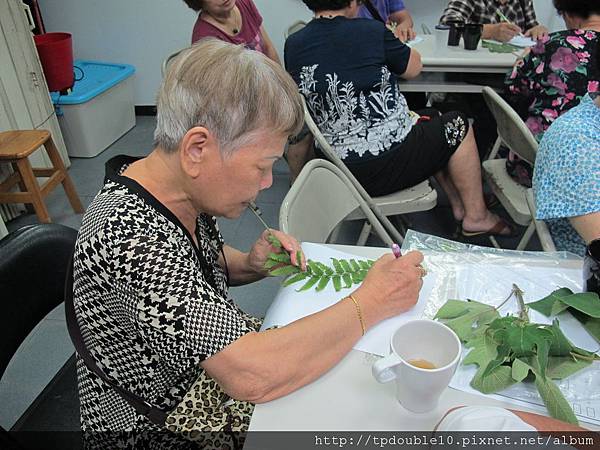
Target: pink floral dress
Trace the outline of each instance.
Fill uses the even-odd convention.
[[[527,104],[527,112],[520,111],[528,127],[539,142],[545,132],[556,118],[577,105],[586,94],[600,91],[599,74],[593,74],[593,57],[600,33],[592,30],[582,30],[578,29],[551,33],[548,38],[538,41],[527,56],[514,67],[505,80],[506,88],[511,99],[519,98]],[[531,186],[531,167],[511,155],[507,166],[512,175],[522,184]]]

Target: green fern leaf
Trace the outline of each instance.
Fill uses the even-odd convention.
[[[296,291],[299,292],[305,291],[311,288],[319,281],[320,277],[318,276],[311,276],[308,280],[301,288]]]
[[[339,292],[342,288],[341,281],[341,277],[340,275],[336,275],[332,277],[333,283],[336,292]]]
[[[331,279],[329,276],[325,275],[321,277],[318,284],[316,288],[316,291],[319,292],[323,290],[327,285]]]
[[[353,283],[352,280],[352,276],[350,273],[346,272],[342,274],[342,277],[345,284],[344,286],[345,288],[349,288],[351,287]]]
[[[307,272],[300,272],[288,278],[283,282],[282,286],[286,287],[299,281],[303,280],[311,275]]]

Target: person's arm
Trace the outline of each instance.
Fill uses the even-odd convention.
[[[345,298],[329,308],[296,321],[286,326],[257,333],[249,333],[241,337],[219,352],[202,362],[202,366],[207,372],[231,397],[256,403],[266,402],[288,394],[316,379],[335,365],[349,352],[363,332],[356,305],[351,298]],[[379,259],[369,271],[362,285],[352,294],[358,303],[365,328],[369,329],[383,319],[397,315],[413,307],[416,302],[422,285],[420,263],[423,257],[419,252],[412,252],[396,260],[390,253]]]
[[[386,27],[383,31],[383,42],[385,62],[390,71],[404,79],[412,79],[419,75],[422,70],[422,64],[420,54],[414,49],[412,49],[399,40]]]
[[[405,9],[393,12],[389,16],[389,21],[397,24],[394,32],[395,36],[402,41],[406,42],[415,38],[416,34],[413,28],[414,24],[411,16],[409,12]]]
[[[423,67],[420,54],[417,50],[411,49],[410,56],[405,72],[400,75],[400,77],[406,80],[412,79],[418,76],[421,72]]]
[[[249,253],[245,253],[227,245],[222,246],[226,261],[223,261],[223,255],[220,255],[218,262],[223,268],[226,264],[229,275],[229,282],[230,286],[237,286],[247,284],[263,278],[268,275],[264,267],[268,254],[272,252],[277,253],[284,251],[290,254],[291,263],[306,270],[306,263],[302,256],[302,260],[298,261],[296,252],[301,251],[301,247],[297,240],[286,234],[276,230],[271,230],[268,232],[265,230],[253,246]],[[273,235],[281,242],[283,249],[275,248],[268,240],[269,233]]]
[[[260,29],[261,37],[264,48],[265,54],[271,59],[279,64],[281,64],[279,57],[275,48],[268,34],[262,25],[261,25]]]
[[[586,243],[586,244],[592,241],[592,240],[600,238],[600,212],[596,212],[580,216],[569,218],[570,223],[577,232]]]

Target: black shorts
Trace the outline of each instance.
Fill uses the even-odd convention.
[[[410,132],[401,143],[393,144],[391,148],[380,156],[364,162],[354,163],[346,165],[370,195],[375,196],[386,195],[415,185],[427,179],[446,167],[450,158],[465,138],[469,129],[468,117],[462,113],[453,111],[441,115],[435,110],[429,109],[418,112],[423,116],[429,116],[431,120],[422,120],[413,126]]]

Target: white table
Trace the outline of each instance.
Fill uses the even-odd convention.
[[[439,406],[433,411],[423,414],[410,413],[397,403],[394,393],[395,383],[380,384],[376,382],[371,373],[371,368],[377,357],[360,351],[352,350],[342,361],[314,382],[282,398],[263,404],[256,405],[250,426],[250,431],[350,431],[354,430],[367,431],[408,431],[431,430],[449,408],[462,405],[493,405],[516,409],[515,405],[479,395],[471,394],[449,388],[441,396]],[[337,250],[369,258],[376,258],[390,249],[332,245]],[[539,411],[525,407],[518,407],[525,411],[540,413]],[[590,428],[590,424],[583,425]]]
[[[423,65],[423,69],[420,76],[412,80],[400,81],[400,88],[402,92],[480,93],[484,86],[451,79],[448,75],[453,73],[486,74],[505,74],[514,64],[517,58],[515,54],[509,53],[493,53],[482,47],[480,42],[478,49],[473,51],[465,50],[461,41],[460,45],[455,47],[447,46],[440,51],[435,48],[435,35],[421,35],[423,41],[416,44],[412,47],[420,53]]]

